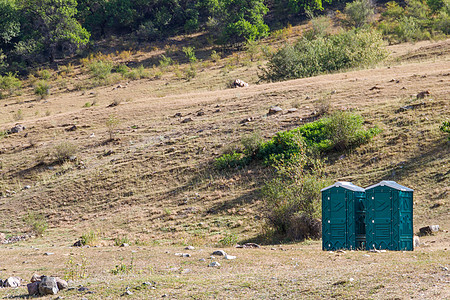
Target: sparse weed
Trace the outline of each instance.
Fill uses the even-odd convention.
[[[218,62],[221,58],[220,54],[218,53],[214,50],[212,50],[210,57],[213,62]]]
[[[28,212],[28,213],[23,219],[24,222],[29,226],[30,226],[31,231],[33,232],[37,235],[42,236],[43,234],[46,230],[48,226],[48,224],[44,216],[43,215],[32,212]]]
[[[115,132],[117,128],[120,123],[120,120],[114,115],[110,115],[106,121],[106,125],[108,132],[109,136],[109,140],[114,140],[115,134]]]
[[[23,118],[23,111],[21,109],[17,109],[19,110],[13,114],[13,118],[16,122],[17,121],[23,120],[24,116]]]
[[[1,76],[0,74],[0,100],[3,96],[2,91],[6,91],[7,92],[9,96],[13,95],[15,91],[19,90],[22,86],[22,83],[18,77],[17,79],[17,74],[9,73],[5,74],[7,75]]]
[[[193,47],[183,47],[182,50],[185,54],[186,57],[190,63],[193,63],[197,61],[197,59],[195,55],[195,48]]]
[[[52,75],[53,74],[49,71],[51,70],[45,69],[40,69],[42,70],[38,70],[37,73],[38,77],[41,78],[41,79],[46,81],[50,79]]]
[[[440,127],[440,131],[441,131],[448,134],[448,140],[450,140],[450,121],[444,121]]]
[[[219,240],[218,244],[222,246],[232,246],[238,243],[238,238],[237,234],[233,233],[228,233],[220,240]]]
[[[127,274],[133,271],[134,267],[134,255],[131,256],[130,264],[128,265],[127,266],[124,262],[124,258],[122,256],[120,259],[120,263],[116,265],[114,269],[109,272],[114,275]]]
[[[67,160],[68,160],[77,153],[77,146],[69,141],[65,141],[55,146],[54,151],[55,149],[55,156],[57,161],[61,163]]]
[[[161,59],[159,60],[159,64],[161,68],[165,69],[171,65],[172,65],[173,61],[172,58],[168,57],[164,56],[166,55],[161,55]]]
[[[99,61],[94,61],[88,64],[87,66],[92,76],[96,79],[106,80],[111,73],[111,72],[113,68],[113,64],[111,61],[103,60],[97,60]]]
[[[85,245],[94,246],[98,243],[99,237],[99,233],[93,230],[88,231],[90,232],[84,233],[83,233],[81,237],[81,241],[82,245]]]
[[[70,253],[68,260],[66,263],[64,273],[64,279],[67,280],[71,280],[73,281],[77,279],[86,279],[87,277],[87,264],[88,266],[87,258],[81,252],[80,256],[80,260],[78,263],[75,259],[75,255],[72,253]]]
[[[124,237],[116,237],[114,240],[114,245],[117,246],[121,246],[123,244],[130,244],[130,241],[128,237],[126,236],[122,236]]]

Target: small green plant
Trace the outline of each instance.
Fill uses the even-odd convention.
[[[149,73],[143,66],[143,65],[138,66],[140,67],[130,70],[126,75],[126,77],[133,80],[136,80],[144,78],[148,78],[150,74]]]
[[[218,244],[222,246],[232,246],[238,243],[238,238],[237,234],[233,233],[228,233],[220,240],[219,240]]]
[[[72,253],[70,253],[68,260],[66,263],[64,273],[64,279],[67,280],[71,280],[73,281],[77,279],[86,279],[87,277],[87,264],[88,266],[87,258],[82,254],[80,254],[80,260],[78,263],[75,259],[75,255]]]
[[[92,103],[90,102],[86,102],[83,106],[84,108],[88,108],[92,106]]]
[[[48,226],[48,224],[44,216],[33,212],[29,212],[23,219],[24,222],[29,226],[30,226],[31,231],[35,233],[37,235],[42,236],[43,234],[46,230]]]
[[[219,61],[221,57],[219,53],[218,53],[214,50],[212,50],[210,57],[213,62],[217,62]]]
[[[22,86],[22,83],[18,77],[17,79],[17,74],[9,73],[5,74],[7,75],[1,76],[0,74],[0,99],[3,97],[2,92],[3,91],[7,92],[9,96],[13,95],[15,91],[19,90]]]
[[[440,131],[441,131],[448,134],[448,139],[450,142],[450,121],[444,121],[440,127]]]
[[[23,120],[24,116],[23,118],[23,112],[20,108],[18,111],[14,113],[13,117],[15,121],[18,121]]]
[[[185,54],[186,57],[190,63],[193,63],[197,61],[197,59],[195,55],[195,48],[193,47],[183,47],[182,50]]]
[[[134,267],[134,255],[132,255],[129,266],[124,263],[124,259],[122,256],[120,259],[120,263],[116,265],[114,269],[110,271],[113,275],[127,274],[133,271]]]
[[[229,169],[235,168],[242,165],[242,154],[240,153],[234,152],[230,154],[225,154],[217,158],[216,159],[214,163],[216,169],[220,170]]]
[[[117,246],[121,246],[123,244],[130,244],[130,241],[128,237],[124,236],[125,237],[116,237],[114,240],[114,245]]]
[[[40,99],[44,99],[45,98],[49,95],[50,86],[46,81],[40,80],[42,81],[38,81],[35,85],[34,90],[35,95]]]
[[[68,141],[65,141],[55,146],[55,156],[57,161],[59,162],[63,162],[68,160],[72,157],[77,153],[77,146],[72,143]]]
[[[191,63],[187,69],[185,69],[184,75],[185,73],[185,78],[188,82],[189,81],[195,77],[196,75],[196,69],[194,65],[192,64]]]
[[[106,121],[106,125],[108,132],[109,136],[109,140],[114,140],[115,134],[115,132],[120,123],[120,120],[114,115],[110,115]]]
[[[113,64],[111,61],[103,60],[96,60],[88,64],[88,68],[91,74],[94,78],[102,80],[106,80],[111,73],[111,72],[113,68]]]
[[[160,60],[159,59],[159,63],[160,67],[164,69],[170,66],[173,62],[172,58],[168,57],[166,57],[163,53]]]
[[[96,231],[92,230],[88,231],[90,232],[83,233],[80,240],[81,240],[81,244],[84,245],[94,246],[98,243],[99,237],[98,233]]]
[[[48,80],[50,79],[52,74],[51,74],[50,70],[46,69],[40,69],[42,70],[38,70],[37,73],[38,77],[39,77],[43,80]]]

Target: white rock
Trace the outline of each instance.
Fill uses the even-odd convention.
[[[220,263],[213,261],[215,262],[211,262],[208,266],[209,267],[220,267]]]
[[[236,259],[236,256],[228,255],[226,255],[225,258],[227,260],[231,260]]]

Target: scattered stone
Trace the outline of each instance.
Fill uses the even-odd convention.
[[[227,260],[232,260],[236,259],[236,256],[229,255],[225,255],[224,259],[225,258]]]
[[[237,79],[233,81],[232,86],[234,88],[244,87],[248,87],[249,85],[249,84],[239,79]]]
[[[11,133],[18,133],[26,129],[26,127],[21,124],[17,124],[8,131]]]
[[[82,292],[89,291],[89,289],[85,287],[80,287],[80,289],[79,287],[77,291]]]
[[[122,247],[129,247],[129,244],[127,243],[123,243],[119,246]]]
[[[203,111],[198,111],[197,114],[197,116],[201,116],[205,115],[205,112]]]
[[[68,282],[58,277],[55,277],[55,278],[57,285],[57,286],[59,290],[63,290],[68,288]]]
[[[41,281],[42,278],[43,277],[36,274],[35,274],[31,277],[31,281],[30,279],[31,283],[33,283],[39,281]]]
[[[373,87],[368,90],[380,90],[381,88],[377,86],[373,86]]]
[[[44,255],[47,256],[54,255],[54,253],[49,252],[45,252]]]
[[[336,94],[336,92],[338,91],[335,90],[331,91],[331,94]]]
[[[8,277],[3,283],[3,287],[19,287],[21,284],[22,279],[18,277]]]
[[[213,261],[215,262],[211,262],[208,266],[209,267],[220,267],[220,263]]]
[[[39,293],[39,284],[42,282],[38,281],[35,281],[28,284],[27,285],[28,294],[31,296],[40,294]]]
[[[421,107],[427,105],[423,102],[421,102],[421,103],[409,105],[401,107],[397,110],[396,109],[396,113],[397,113],[413,109],[415,109],[419,107]]]
[[[414,247],[419,247],[420,245],[420,240],[418,236],[414,236]]]
[[[77,241],[71,246],[76,247],[82,247],[83,245],[82,241],[80,240]]]
[[[261,248],[261,246],[255,243],[245,243],[247,244],[239,245],[239,244],[234,247],[238,248]]]
[[[179,112],[175,114],[174,117],[182,117],[182,113]]]
[[[196,248],[193,246],[189,246],[185,247],[185,250],[193,250]]]
[[[428,235],[430,235],[434,233],[439,231],[439,225],[428,225],[430,226],[426,226],[419,229],[420,233],[421,236]]]
[[[221,109],[217,109],[213,112],[216,113],[221,112]]]
[[[75,125],[72,126],[66,129],[66,131],[71,132],[72,131],[76,131],[77,130],[77,126]]]
[[[181,123],[186,123],[191,122],[194,120],[191,118],[187,118],[183,120],[182,119]]]
[[[6,235],[5,234],[0,232],[0,242],[2,242],[6,239]]]
[[[129,290],[125,290],[127,291],[123,294],[122,295],[122,296],[133,295],[133,294],[134,293]]]
[[[207,260],[203,258],[202,258],[198,260],[201,262],[205,262]]]
[[[449,268],[444,266],[441,266],[442,271],[449,271]]]
[[[24,186],[23,190],[24,188],[24,190],[31,189],[31,186],[29,185],[25,185],[27,186]]]
[[[192,256],[188,253],[175,253],[175,256],[184,257],[190,257]]]
[[[44,276],[43,275],[42,280],[39,285],[39,294],[43,296],[46,295],[53,295],[57,294],[59,290],[57,284],[56,279],[53,277]]]
[[[349,281],[349,282],[353,282],[355,279],[354,278],[350,278]]]
[[[341,253],[345,254],[346,252],[344,250],[340,249],[335,252],[340,253]]]
[[[417,99],[422,99],[431,94],[430,93],[427,89],[426,91],[419,92],[416,96]]]
[[[252,121],[255,119],[253,117],[250,117],[246,118],[240,121],[240,124],[244,124]]]
[[[217,250],[213,252],[212,255],[222,256],[226,256],[227,254],[225,251],[221,250]]]
[[[364,254],[365,257],[370,257],[370,255],[368,254]]]
[[[296,108],[291,108],[287,110],[287,113],[293,113],[298,111],[298,109]]]
[[[281,108],[277,106],[273,106],[275,107],[271,107],[269,110],[268,115],[271,115],[282,112],[282,108]]]

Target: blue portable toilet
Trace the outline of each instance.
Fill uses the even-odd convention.
[[[382,181],[379,183],[366,188],[366,250],[376,249],[397,250],[413,250],[413,190],[397,183],[393,181]]]
[[[364,206],[365,196],[365,191],[364,189],[349,182],[336,182],[336,183],[321,190],[322,194],[322,249],[327,251],[341,249],[348,249],[353,250],[365,248],[365,210]]]

